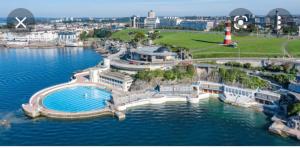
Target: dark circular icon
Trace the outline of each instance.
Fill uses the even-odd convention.
[[[255,26],[254,24],[255,20],[255,16],[247,9],[243,8],[237,8],[230,12],[229,16],[231,21],[233,30],[233,34],[240,36],[242,36],[250,34],[253,30],[253,26]]]
[[[9,14],[7,18],[7,26],[10,31],[14,33],[21,34],[30,32],[34,30],[35,24],[35,20],[33,15],[29,10],[22,8],[18,8],[9,13]]]
[[[282,8],[277,8],[272,10],[271,10],[266,17],[266,27],[270,28],[270,31],[275,34],[280,35],[282,33],[286,33],[284,28],[286,28],[294,26],[295,24],[293,17],[288,11]]]

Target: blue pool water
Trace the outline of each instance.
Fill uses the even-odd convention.
[[[0,119],[5,119],[11,121],[11,128],[6,128],[0,127],[0,145],[99,145],[272,145],[300,145],[299,141],[289,138],[284,138],[274,135],[267,131],[271,123],[269,117],[260,112],[258,112],[225,104],[213,99],[204,101],[196,105],[184,103],[170,103],[159,105],[149,105],[133,108],[126,112],[126,118],[123,122],[109,116],[83,120],[57,120],[45,118],[31,119],[24,115],[21,106],[24,103],[28,103],[29,98],[36,92],[44,88],[69,81],[74,71],[81,70],[96,65],[102,58],[91,49],[71,48],[66,49],[0,49]]]
[[[72,87],[59,90],[52,93],[46,96],[43,101],[43,105],[48,109],[62,112],[69,112],[73,113],[78,112],[84,112],[98,110],[102,109],[106,107],[106,101],[110,100],[111,98],[111,94],[110,92],[94,87],[79,86],[75,87]]]

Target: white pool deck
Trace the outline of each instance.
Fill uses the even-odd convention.
[[[50,110],[46,108],[42,105],[42,99],[52,92],[65,88],[77,86],[91,86],[100,88],[105,89],[103,86],[95,83],[91,83],[84,77],[88,74],[88,70],[84,72],[78,73],[74,75],[76,77],[72,81],[49,87],[41,90],[34,94],[30,99],[28,104],[22,104],[23,109],[27,115],[33,118],[43,115],[44,116],[55,118],[77,118],[92,117],[101,114],[109,114],[110,110],[107,108],[105,108],[101,110],[93,111],[78,113],[72,113],[60,112],[52,110]]]
[[[200,94],[198,97],[192,98],[177,96],[168,96],[152,97],[139,100],[131,102],[117,106],[114,108],[118,111],[125,111],[129,108],[146,105],[151,104],[163,104],[169,102],[182,102],[195,103],[199,103],[200,100],[207,99],[211,97],[211,94]]]

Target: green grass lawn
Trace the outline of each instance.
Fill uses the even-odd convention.
[[[203,58],[226,57],[239,57],[239,55],[242,57],[283,57],[283,45],[288,39],[282,38],[275,38],[261,37],[249,36],[239,37],[233,36],[232,39],[233,41],[238,42],[238,48],[226,47],[219,44],[223,42],[224,34],[218,33],[192,32],[176,31],[161,31],[161,37],[153,42],[161,45],[167,44],[179,47],[184,47],[189,48],[194,58]],[[112,38],[119,39],[126,41],[130,40],[128,33],[134,31],[133,29],[129,29],[117,32],[112,35]],[[296,49],[300,49],[300,43],[295,41],[288,43],[288,46],[293,54],[300,55],[300,52]],[[141,31],[146,31],[145,29]]]
[[[299,39],[295,39],[295,40],[290,41],[288,44],[286,48],[289,53],[294,57],[300,57],[300,41]]]
[[[129,42],[132,38],[133,37],[129,35],[130,32],[141,31],[145,32],[146,34],[147,30],[145,29],[126,29],[124,30],[118,31],[113,33],[111,37],[111,38],[124,41],[127,42]]]

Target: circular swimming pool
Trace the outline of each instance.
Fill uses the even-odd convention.
[[[112,98],[111,93],[105,90],[94,87],[82,86],[75,86],[77,87],[72,87],[61,89],[52,93],[48,94],[43,100],[42,103],[45,108],[56,111],[73,113],[84,112],[93,111],[102,109],[106,107],[106,101],[110,100]]]

